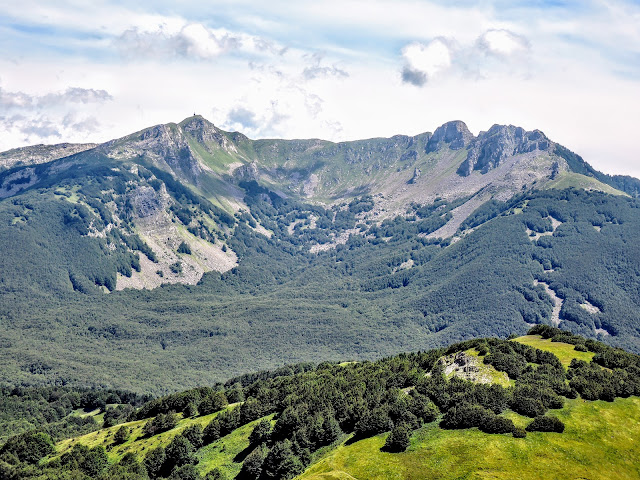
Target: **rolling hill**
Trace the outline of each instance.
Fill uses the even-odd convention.
[[[372,362],[306,364],[245,375],[214,386],[192,389],[132,406],[136,399],[117,405],[106,405],[86,414],[98,419],[89,433],[71,435],[50,424],[10,438],[0,450],[0,471],[4,478],[237,479],[341,479],[345,478],[398,479],[511,478],[516,474],[521,479],[610,478],[633,479],[639,475],[640,451],[634,439],[640,434],[640,357],[548,326],[536,326],[527,335],[507,341],[494,338],[473,339],[444,348],[399,355]]]

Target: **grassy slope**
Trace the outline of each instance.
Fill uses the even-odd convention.
[[[566,428],[564,434],[544,433],[529,433],[526,439],[516,439],[509,435],[487,435],[476,429],[447,431],[430,424],[413,433],[409,450],[400,454],[392,454],[380,451],[388,433],[347,445],[342,444],[308,469],[298,478],[308,480],[353,479],[512,479],[517,471],[517,477],[523,480],[532,479],[567,478],[610,479],[614,471],[617,479],[635,479],[640,477],[640,445],[634,439],[640,438],[640,398],[634,397],[611,402],[586,402],[580,399],[568,400],[563,408],[552,412],[565,423]],[[589,352],[576,352],[572,345],[544,340],[538,336],[518,337],[519,342],[553,352],[567,366],[573,357],[588,361],[594,355]],[[516,425],[524,427],[531,420],[509,411],[507,415]]]
[[[554,413],[566,423],[564,434],[531,433],[524,439],[514,438],[510,435],[487,435],[476,429],[448,431],[440,429],[431,424],[414,433],[408,451],[400,454],[380,452],[388,433],[347,445],[342,444],[298,478],[310,480],[342,478],[393,479],[512,479],[516,471],[520,479],[578,478],[607,479],[615,472],[618,479],[634,479],[640,477],[640,445],[632,439],[640,437],[640,398],[618,399],[612,403],[569,400],[563,409]]]
[[[510,479],[517,470],[519,479],[575,478],[608,479],[614,471],[618,479],[632,479],[640,477],[640,444],[634,440],[640,437],[640,398],[634,397],[611,402],[568,400],[563,408],[551,412],[566,424],[564,434],[542,433],[529,433],[526,439],[518,439],[508,435],[487,435],[476,429],[447,431],[438,428],[436,422],[427,425],[413,433],[409,449],[400,455],[380,451],[388,433],[349,444],[343,443],[326,453],[298,478],[307,480],[364,478],[371,479]],[[176,428],[150,438],[141,437],[146,420],[123,424],[132,430],[130,439],[122,445],[113,447],[113,437],[120,425],[61,442],[56,446],[59,456],[79,443],[89,446],[104,445],[111,461],[118,461],[128,450],[143,458],[154,447],[167,445],[175,436],[194,423],[206,426],[217,413],[202,417],[182,419]],[[217,467],[232,479],[238,473],[249,446],[248,437],[258,419],[198,451],[198,470],[204,474]],[[575,351],[573,345],[554,342],[530,335],[519,338],[515,341],[553,352],[567,366],[573,357],[589,361],[593,353]],[[526,426],[531,420],[513,412],[505,413],[518,426]]]
[[[566,172],[558,176],[558,178],[547,183],[545,188],[563,189],[575,187],[576,188],[600,191],[614,195],[627,195],[626,193],[621,191],[594,178],[574,172]]]
[[[256,424],[263,419],[259,419],[238,428],[226,436],[199,450],[197,455],[199,460],[198,469],[202,475],[207,473],[215,468],[219,468],[228,478],[234,478],[239,472],[242,466],[242,461],[250,451],[247,451],[249,444],[249,436]],[[274,415],[263,417],[272,420]]]
[[[560,342],[552,342],[551,339],[544,339],[538,335],[527,335],[514,339],[518,342],[541,350],[545,350],[550,352],[557,356],[558,358],[565,367],[568,367],[572,359],[576,358],[583,361],[590,362],[595,354],[592,352],[584,352],[576,351],[573,345]]]
[[[191,425],[198,424],[204,427],[221,412],[217,412],[212,414],[201,417],[182,419],[175,428],[152,437],[143,437],[143,428],[148,419],[121,424],[94,432],[82,436],[61,441],[56,445],[57,457],[72,449],[75,444],[83,444],[90,448],[101,445],[105,447],[110,462],[118,462],[126,452],[133,452],[141,459],[145,457],[149,451],[160,446],[165,447],[171,442],[173,438]],[[207,446],[200,449],[197,454],[199,460],[198,469],[203,475],[217,467],[230,478],[234,478],[238,473],[242,465],[242,461],[248,452],[249,443],[248,438],[255,425],[263,419],[259,419],[237,429]],[[117,430],[123,426],[130,428],[130,439],[121,445],[114,445],[113,438]],[[272,420],[274,414],[264,418]]]
[[[56,446],[57,456],[61,455],[72,449],[75,444],[82,444],[91,448],[100,445],[104,446],[111,462],[118,461],[126,452],[132,452],[142,458],[151,450],[159,446],[166,447],[176,435],[180,434],[186,428],[197,423],[204,428],[220,411],[209,415],[193,418],[181,419],[175,428],[151,437],[144,437],[143,429],[148,419],[121,424],[94,432],[82,436],[61,441]],[[123,426],[130,429],[130,439],[121,445],[115,446],[112,441],[117,430]]]

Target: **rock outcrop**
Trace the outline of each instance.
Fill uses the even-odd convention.
[[[76,154],[96,147],[98,144],[82,144],[60,143],[62,144],[46,145],[42,144],[14,149],[0,153],[0,167],[10,168],[16,164],[27,165],[32,165],[45,163]]]
[[[426,153],[431,153],[439,150],[444,144],[448,145],[451,150],[458,150],[466,147],[473,138],[473,136],[463,121],[450,121],[437,128],[427,143],[426,148]]]
[[[516,155],[536,151],[548,151],[551,143],[540,130],[526,131],[521,127],[498,125],[494,125],[486,132],[482,132],[470,142],[468,156],[458,169],[458,175],[469,176],[473,170],[478,170],[482,173],[486,173],[490,170],[496,168],[505,159]]]

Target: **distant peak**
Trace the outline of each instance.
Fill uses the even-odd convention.
[[[179,126],[186,129],[201,128],[205,127],[210,128],[214,127],[214,124],[202,116],[195,114],[194,115],[186,118],[178,124]]]
[[[429,140],[426,147],[427,154],[438,150],[443,142],[444,143],[448,144],[449,148],[456,150],[463,148],[468,145],[473,138],[473,136],[464,122],[458,120],[448,122],[437,128]]]

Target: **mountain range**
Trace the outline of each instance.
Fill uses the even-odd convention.
[[[337,358],[374,359],[402,351],[431,348],[474,337],[523,333],[534,324],[551,324],[611,344],[640,352],[640,254],[636,240],[640,232],[639,179],[599,173],[579,156],[539,132],[498,124],[474,137],[462,121],[447,122],[432,133],[336,143],[320,140],[252,140],[237,132],[225,132],[197,114],[177,124],[158,125],[103,144],[38,145],[0,153],[0,323],[0,360],[6,384],[64,384],[120,387],[139,392],[162,393],[290,362],[331,360]]]

